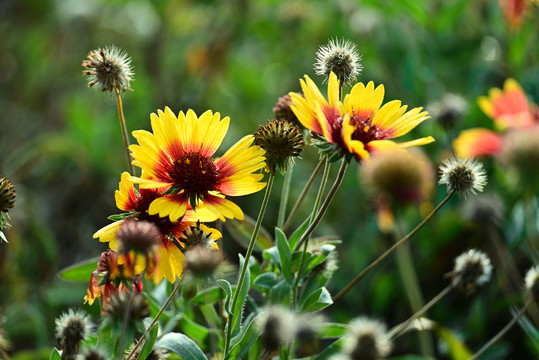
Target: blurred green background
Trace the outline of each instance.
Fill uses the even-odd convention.
[[[358,80],[385,84],[386,100],[399,99],[411,107],[425,106],[441,99],[447,93],[459,93],[468,103],[468,111],[454,126],[443,128],[435,117],[412,132],[414,138],[431,135],[438,141],[424,148],[436,168],[459,130],[479,126],[492,128],[492,123],[478,108],[474,99],[511,76],[518,80],[533,102],[539,101],[538,7],[530,7],[519,29],[512,29],[505,22],[497,0],[308,1],[304,0],[157,1],[85,0],[2,0],[0,4],[0,172],[14,183],[17,192],[16,207],[10,212],[13,226],[6,232],[10,243],[0,245],[0,306],[14,359],[39,358],[33,351],[54,345],[53,319],[69,306],[81,307],[87,284],[67,283],[57,278],[57,271],[76,262],[99,255],[105,247],[92,238],[93,232],[108,223],[107,216],[117,212],[113,195],[126,163],[115,100],[107,94],[87,89],[80,64],[90,50],[114,44],[131,55],[135,73],[132,90],[123,97],[128,130],[149,129],[149,114],[168,105],[175,113],[192,108],[198,115],[209,108],[231,118],[231,127],[221,151],[273,117],[272,109],[279,96],[299,89],[299,78],[307,74],[325,91],[324,79],[313,74],[316,49],[332,38],[348,39],[357,45],[364,69]],[[329,289],[334,294],[391,242],[378,232],[372,202],[357,175],[358,164],[353,163],[317,235],[336,235],[344,241],[340,249],[340,267]],[[470,247],[482,248],[497,261],[485,230],[464,220],[460,211],[463,201],[455,198],[436,219],[410,243],[425,299],[433,297],[448,283],[443,275],[452,269],[454,256]],[[509,304],[520,305],[518,293],[508,298],[502,294],[497,278],[469,300],[455,293],[434,308],[429,316],[450,329],[472,349],[477,349],[510,319]],[[411,315],[394,262],[391,258],[365,279],[328,314],[341,322],[365,313],[394,325]],[[535,261],[524,240],[538,237],[517,211],[537,212],[535,203],[527,207],[518,202],[522,191],[513,186],[493,160],[485,160],[490,182],[487,193],[497,193],[504,202],[505,218],[500,227],[521,274]],[[537,334],[517,327],[494,348],[492,358],[538,358]],[[319,158],[316,149],[306,148],[297,164],[291,197],[295,199]],[[276,219],[282,179],[278,179],[265,223],[271,232]],[[418,353],[417,337],[410,334],[397,342],[394,354]],[[256,216],[262,193],[236,200],[248,215]],[[416,208],[401,215],[409,231],[421,218]],[[240,249],[226,233],[223,246],[234,262]],[[436,347],[439,358],[449,358],[446,345],[440,341]],[[440,186],[432,199],[435,205],[445,194]],[[310,206],[304,206],[300,215],[306,216]],[[88,311],[99,313],[96,306]]]

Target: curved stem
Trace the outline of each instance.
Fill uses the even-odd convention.
[[[293,171],[293,167],[290,167],[284,176],[283,188],[282,189],[281,198],[278,215],[277,227],[282,229],[285,219],[286,213],[286,209],[288,202],[292,176]]]
[[[449,285],[420,309],[409,318],[405,321],[390,331],[389,335],[391,338],[395,338],[399,336],[413,321],[421,316],[426,312],[433,306],[443,298],[456,286],[452,283]]]
[[[427,222],[431,220],[434,215],[438,212],[440,208],[444,206],[454,194],[456,192],[452,191],[446,197],[420,224],[404,237],[398,241],[391,247],[379,257],[375,260],[360,273],[342,290],[333,298],[333,305],[341,298],[360,280],[369,272],[376,266],[390,255],[394,251],[401,245],[407,241],[417,233]]]
[[[116,101],[117,99],[118,114],[124,140],[124,144],[126,149],[127,158],[131,175],[135,176],[134,168],[129,150],[130,143],[129,142],[128,132],[127,131],[125,118],[123,112],[123,106],[119,90],[115,88]]]
[[[344,175],[349,164],[347,160],[343,158],[339,172],[332,187],[329,192],[320,210],[310,225],[305,232],[301,237],[296,245],[294,250],[297,250],[303,243],[311,234],[320,222],[323,216],[327,210],[336,192],[340,186],[344,177]]]
[[[506,334],[516,323],[524,314],[531,303],[531,301],[528,301],[517,314],[514,315],[513,319],[492,338],[478,351],[474,354],[470,360],[474,360],[477,359],[496,342]]]
[[[148,327],[145,332],[137,342],[134,347],[128,355],[125,360],[130,360],[136,351],[144,342],[145,338],[158,320],[161,315],[172,299],[179,289],[181,284],[183,280],[183,276],[175,286],[173,290],[169,296],[166,301]]]
[[[304,199],[314,180],[325,162],[326,156],[324,156],[320,161],[314,170],[305,186],[302,191],[291,212],[282,229],[284,233],[291,225],[294,218],[298,211],[300,206]]]
[[[275,176],[274,175],[270,175],[266,188],[266,190],[259,214],[248,247],[235,291],[230,308],[235,309],[238,299],[241,287],[245,279],[247,269],[250,257],[254,248],[263,217],[268,203]],[[232,321],[235,314],[231,313],[228,318],[227,325],[228,323],[225,343],[224,354],[226,355],[229,350],[232,332]]]

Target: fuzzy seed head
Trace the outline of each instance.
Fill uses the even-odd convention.
[[[529,292],[534,302],[539,303],[539,265],[536,265],[528,270],[525,277],[525,287],[527,292]]]
[[[361,57],[357,54],[356,45],[343,39],[331,39],[328,44],[320,46],[316,54],[316,61],[314,65],[314,69],[316,74],[325,76],[327,80],[332,72],[334,72],[341,84],[347,83],[348,84],[352,82],[362,70],[362,66],[360,63]]]
[[[465,202],[462,211],[463,217],[474,224],[487,226],[490,225],[494,225],[502,223],[504,216],[504,206],[502,200],[496,195],[481,194],[469,199]]]
[[[434,119],[445,128],[448,129],[452,128],[463,116],[467,109],[467,102],[462,96],[455,94],[447,93],[438,101],[431,104],[427,107],[430,115]]]
[[[4,177],[0,177],[0,212],[7,212],[14,207],[16,194],[12,183],[8,179]]]
[[[114,46],[104,47],[104,49],[91,50],[87,57],[87,60],[83,60],[82,66],[87,69],[83,71],[83,75],[87,76],[88,82],[88,87],[99,86],[103,92],[110,92],[117,91],[120,93],[130,90],[130,83],[133,79],[134,74],[131,64],[131,59],[125,52]]]
[[[294,124],[299,127],[300,123],[296,116],[290,107],[291,103],[292,105],[291,96],[287,94],[279,98],[273,110],[275,117],[275,119],[287,121]],[[303,97],[305,96],[301,93],[297,93]]]
[[[161,234],[157,227],[152,223],[144,221],[140,221],[128,220],[123,223],[121,227],[117,230],[116,237],[118,241],[118,253],[126,254],[131,251],[145,255],[152,254],[156,246],[161,243]]]
[[[453,270],[448,274],[451,278],[454,285],[456,285],[468,296],[474,293],[477,287],[486,283],[490,280],[493,268],[490,260],[488,256],[482,252],[475,249],[470,249],[456,258]]]
[[[482,164],[476,160],[459,158],[450,158],[452,159],[445,160],[440,168],[441,176],[438,184],[445,184],[448,192],[456,192],[466,197],[470,194],[475,194],[478,192],[482,192],[487,183],[487,176]]]
[[[221,251],[216,250],[212,250],[204,246],[199,245],[193,247],[188,251],[185,252],[185,258],[187,263],[186,270],[196,277],[201,278],[205,278],[212,277],[225,259]]]
[[[93,326],[87,314],[81,310],[75,311],[71,308],[68,312],[63,314],[55,320],[55,334],[61,348],[66,359],[74,359],[77,354],[78,355],[80,342],[85,339],[92,330]]]
[[[164,360],[167,358],[164,349],[158,347],[154,347],[150,352],[146,358],[143,360]],[[135,351],[131,357],[131,359],[138,359],[143,347],[139,346]],[[134,343],[127,349],[125,358],[127,358],[127,355],[130,354],[136,345],[136,343]]]
[[[291,343],[293,341],[296,330],[297,321],[296,320],[296,314],[283,307],[272,306],[264,308],[256,320],[256,325],[260,332],[260,338],[265,350],[266,351],[271,353],[279,350],[283,345]]]
[[[319,264],[310,271],[314,274],[320,273],[324,275],[325,277],[330,278],[334,272],[338,269],[338,260],[337,251],[334,250],[334,245],[328,244],[326,240],[322,239],[313,239],[308,243],[307,250],[311,254],[315,256],[321,255],[323,253],[328,253],[327,257]]]
[[[200,223],[200,221],[197,221],[196,225],[192,225],[183,230],[183,236],[179,239],[183,244],[183,250],[188,251],[193,248],[200,246],[208,249],[212,248],[217,250],[217,245],[214,240],[221,238],[221,233],[214,229],[208,227]]]
[[[97,349],[90,349],[83,353],[81,357],[81,360],[108,360],[106,356],[100,351]]]
[[[130,323],[136,323],[149,316],[150,316],[150,309],[148,304],[143,295],[137,292],[116,291],[103,306],[103,312],[105,317],[110,321],[117,323],[122,323],[124,318],[124,313],[127,308],[129,311],[127,318]]]
[[[385,325],[379,321],[370,319],[366,317],[359,317],[351,322],[343,346],[343,353],[351,359],[362,360],[376,360],[386,357],[391,352],[392,344]]]
[[[274,175],[278,168],[282,175],[289,170],[294,163],[294,158],[299,156],[303,148],[304,144],[303,136],[298,127],[287,121],[280,120],[267,121],[266,125],[260,125],[259,129],[254,135],[255,138],[254,143],[266,151],[266,171]]]

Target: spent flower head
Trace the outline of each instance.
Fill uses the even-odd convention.
[[[109,299],[103,308],[103,312],[106,319],[114,323],[121,323],[124,321],[125,311],[128,310],[127,318],[129,323],[133,324],[137,324],[150,315],[150,309],[148,303],[143,295],[139,292],[117,291]]]
[[[202,245],[198,245],[191,248],[184,254],[187,262],[186,269],[193,275],[198,278],[204,278],[211,277],[225,260],[224,256],[221,251],[211,249]]]
[[[314,70],[317,75],[324,75],[328,80],[332,72],[336,74],[338,79],[341,83],[352,83],[362,70],[362,66],[360,62],[361,58],[357,53],[356,49],[356,45],[343,39],[330,39],[328,44],[320,46],[316,54],[316,61],[314,65]]]
[[[68,312],[63,314],[55,320],[55,329],[56,337],[63,352],[61,357],[64,359],[74,359],[79,352],[80,343],[87,337],[92,330],[93,326],[87,314],[81,310],[75,311],[69,308]]]
[[[376,360],[386,357],[391,351],[392,347],[392,343],[388,334],[386,326],[382,322],[364,317],[360,317],[350,322],[343,346],[343,351],[344,355],[348,355],[350,359],[367,360]]]
[[[296,116],[290,107],[292,103],[291,96],[288,94],[278,98],[278,100],[276,104],[273,109],[274,114],[276,119],[281,120],[285,120],[299,126],[300,123]],[[300,96],[304,96],[301,92],[296,94]]]
[[[497,195],[487,194],[481,194],[469,199],[464,204],[462,210],[463,217],[467,220],[478,225],[492,225],[501,224],[504,216],[504,205],[501,199]]]
[[[475,292],[476,286],[480,286],[486,283],[490,280],[492,272],[492,265],[488,256],[482,252],[475,249],[470,249],[456,258],[453,270],[447,275],[451,277],[453,284],[457,286],[468,296]]]
[[[133,79],[134,74],[132,69],[130,57],[125,52],[114,46],[108,46],[103,49],[91,50],[87,57],[87,60],[83,60],[82,65],[85,69],[82,74],[88,77],[88,87],[92,87],[96,85],[100,86],[103,92],[111,92],[115,91],[122,93],[130,89],[130,83]]]
[[[482,192],[487,183],[487,176],[482,164],[476,160],[465,158],[452,158],[445,160],[440,168],[441,176],[438,184],[445,184],[448,192],[456,192],[466,197],[470,194],[475,194],[478,192]]]
[[[145,255],[153,253],[156,246],[161,243],[161,234],[158,228],[152,222],[128,220],[128,221],[123,222],[122,226],[117,230],[116,235],[118,242],[118,252],[125,254],[131,251]]]
[[[299,157],[304,145],[303,136],[298,127],[287,121],[283,120],[272,120],[267,122],[266,125],[260,125],[258,130],[254,135],[255,138],[254,143],[266,151],[266,171],[274,175],[278,168],[282,174],[288,171],[293,164],[295,157]]]
[[[467,109],[467,101],[461,96],[456,94],[446,93],[439,101],[429,104],[427,108],[432,117],[436,121],[446,129],[452,128],[457,122],[463,116]]]
[[[80,360],[108,360],[108,359],[100,350],[96,349],[90,349],[86,351],[80,356]]]
[[[527,292],[529,292],[529,293],[532,298],[534,302],[539,303],[539,265],[536,265],[529,269],[525,277],[525,287]]]
[[[0,213],[7,213],[10,209],[14,207],[16,194],[13,185],[10,180],[4,177],[0,177]]]
[[[296,331],[297,322],[295,313],[286,308],[277,306],[271,306],[263,309],[256,320],[256,325],[260,332],[260,338],[265,351],[268,353],[273,353],[278,351],[282,346],[290,343],[293,341]]]
[[[183,251],[188,251],[193,248],[200,246],[209,249],[218,249],[218,245],[215,241],[221,238],[222,234],[217,230],[200,223],[200,221],[196,221],[198,222],[189,226],[182,230],[182,235],[179,239],[183,246]]]

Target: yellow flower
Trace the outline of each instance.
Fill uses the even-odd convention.
[[[251,146],[255,137],[251,135],[246,136],[236,143],[221,158],[212,158],[227,132],[230,118],[220,119],[220,114],[207,111],[199,117],[190,109],[186,114],[180,112],[177,118],[167,106],[164,110],[150,116],[153,133],[142,130],[134,131],[133,135],[139,143],[130,147],[134,159],[133,164],[141,168],[147,178],[130,178],[143,189],[162,189],[165,195],[154,200],[149,207],[149,215],[158,214],[163,217],[169,216],[171,221],[175,221],[185,214],[189,203],[195,210],[202,202],[207,210],[214,214],[222,220],[226,218],[244,219],[243,211],[234,203],[226,199],[225,196],[239,196],[254,193],[264,188],[265,184],[261,182],[263,175],[253,173],[265,167],[264,151],[258,146]]]
[[[430,143],[435,140],[430,136],[403,143],[395,143],[391,139],[402,136],[430,117],[427,112],[420,107],[412,109],[406,112],[407,107],[397,100],[391,101],[382,106],[385,88],[381,85],[375,88],[372,80],[366,86],[362,83],[357,83],[345,97],[343,103],[339,99],[339,82],[336,75],[332,73],[329,78],[328,91],[328,100],[325,99],[313,81],[307,76],[300,81],[305,98],[295,93],[290,93],[293,103],[291,107],[301,123],[307,128],[322,137],[325,142],[331,145],[329,150],[342,156],[349,154],[355,156],[358,161],[369,158],[370,153],[391,149],[411,147]]]

